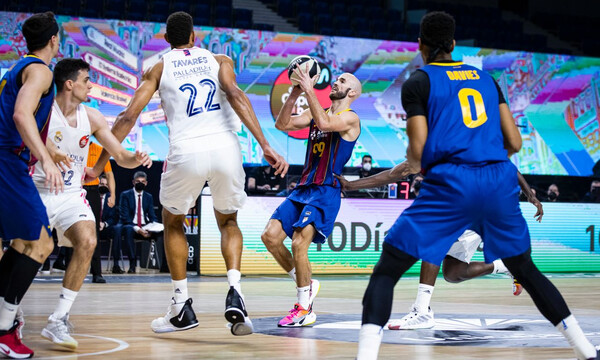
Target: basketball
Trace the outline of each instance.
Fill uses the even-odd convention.
[[[298,80],[296,76],[293,71],[297,66],[302,65],[301,69],[304,70],[308,66],[309,70],[309,74],[311,78],[317,76],[313,82],[313,86],[315,85],[318,79],[318,75],[320,75],[320,68],[316,59],[306,55],[303,55],[295,57],[288,66],[288,76],[293,86],[298,86]]]

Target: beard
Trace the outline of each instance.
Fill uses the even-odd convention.
[[[349,87],[345,92],[341,91],[337,90],[339,91],[331,92],[329,95],[330,100],[340,100],[345,98],[348,94],[351,89]]]

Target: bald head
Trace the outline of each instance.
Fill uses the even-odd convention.
[[[341,100],[347,97],[352,101],[356,100],[360,96],[362,92],[362,85],[358,79],[354,75],[350,73],[342,73],[333,84],[331,92],[329,96],[331,100]]]

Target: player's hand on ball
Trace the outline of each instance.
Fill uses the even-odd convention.
[[[136,151],[136,160],[143,166],[150,168],[152,164],[152,161],[147,153],[148,152],[144,152]]]
[[[309,74],[309,63],[305,64],[297,65],[293,71],[296,76],[298,80],[298,85],[304,92],[308,92],[309,90],[313,88],[319,75],[315,75],[312,79]]]
[[[283,178],[287,174],[289,165],[281,155],[280,155],[268,145],[263,148],[263,156],[267,161],[275,170],[275,175],[279,175]]]

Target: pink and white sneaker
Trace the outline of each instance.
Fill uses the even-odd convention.
[[[310,305],[308,310],[303,308],[300,304],[296,303],[293,308],[289,311],[288,315],[281,319],[278,323],[278,327],[296,327],[307,326],[315,323],[316,319],[316,314],[312,311],[312,307]]]

